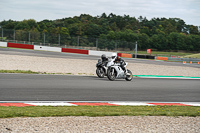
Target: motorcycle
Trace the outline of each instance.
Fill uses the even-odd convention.
[[[102,77],[107,76],[107,71],[109,66],[113,65],[114,63],[112,59],[108,58],[108,61],[104,61],[104,63],[100,58],[98,61],[96,65],[97,69],[96,68],[96,73],[99,78],[104,78]]]
[[[109,66],[107,72],[107,76],[109,80],[114,81],[116,79],[126,79],[127,81],[131,81],[133,77],[132,74],[133,73],[129,70],[127,68],[125,73],[124,71],[120,66],[120,64],[113,64],[115,65],[111,65],[110,68]],[[125,67],[129,64],[125,62]]]

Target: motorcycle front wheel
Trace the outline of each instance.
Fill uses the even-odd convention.
[[[99,78],[103,78],[105,75],[105,73],[102,67],[97,67],[96,72],[96,73]]]
[[[114,81],[116,78],[116,73],[115,69],[111,67],[111,68],[108,69],[108,71],[107,75],[109,80]]]
[[[131,81],[133,77],[133,76],[131,71],[127,69],[126,78],[124,78],[128,81]]]

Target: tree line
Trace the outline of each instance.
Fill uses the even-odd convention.
[[[98,47],[102,49],[106,48],[110,49],[114,49],[117,42],[124,42],[117,45],[122,48],[129,48],[130,50],[134,49],[136,40],[140,50],[152,49],[161,51],[165,50],[169,51],[171,50],[200,51],[200,26],[188,25],[182,19],[178,18],[153,18],[149,20],[145,17],[140,16],[139,18],[131,17],[127,15],[122,16],[111,13],[108,15],[104,13],[102,15],[93,17],[93,16],[86,14],[82,14],[79,16],[70,17],[61,19],[53,20],[44,20],[37,23],[34,19],[22,20],[24,21],[5,20],[0,22],[0,27],[7,29],[14,29],[17,31],[26,31],[39,33],[43,33],[60,34],[68,38],[78,37],[77,36],[85,38],[99,38],[99,43]],[[86,40],[84,46],[91,46]]]

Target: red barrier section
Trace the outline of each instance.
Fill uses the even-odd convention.
[[[128,58],[132,58],[132,54],[121,53],[117,53],[117,56]]]
[[[122,52],[121,57],[129,58],[132,58],[132,54],[130,54],[123,53]]]
[[[28,49],[34,49],[34,45],[25,44],[13,43],[8,42],[7,45],[7,47],[19,48]]]
[[[63,48],[62,47],[62,52],[74,53],[83,54],[87,54],[88,56],[88,50],[77,49]]]
[[[116,53],[118,54],[116,55],[121,57],[122,55],[122,53]]]
[[[160,57],[158,55],[156,59],[159,60],[168,60],[168,57]]]

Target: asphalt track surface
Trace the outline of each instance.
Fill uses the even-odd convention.
[[[29,56],[47,57],[60,58],[80,59],[87,60],[96,60],[96,61],[101,57],[96,56],[92,56],[80,54],[67,53],[61,52],[52,52],[44,51],[30,50],[22,49],[4,48],[0,48],[0,54],[16,55]],[[153,64],[160,65],[175,66],[192,67],[200,68],[200,65],[196,64],[188,64],[190,63],[184,64],[180,62],[171,62],[161,61],[149,60],[141,59],[129,58],[125,58],[125,62],[126,61],[130,63],[138,63]]]
[[[135,78],[131,81],[126,81],[122,79],[118,79],[117,81],[110,81],[106,78],[101,79],[95,76],[84,76],[62,75],[48,75],[26,74],[0,74],[0,101],[146,101],[169,102],[200,102],[200,80],[190,79],[155,79]]]
[[[23,74],[0,74],[0,101],[147,101],[170,102],[200,102],[200,80],[190,79],[156,79],[134,78],[129,82],[122,79],[115,81],[110,81],[106,78],[101,79],[94,76],[83,76],[61,75],[45,75]],[[19,49],[0,48],[0,54],[32,56],[62,58],[83,59],[96,60],[100,57],[94,56],[82,55],[76,54],[53,52],[40,51]],[[180,63],[168,62],[137,59],[124,59],[129,62],[134,63],[142,63],[162,65],[177,66],[187,66]],[[188,64],[187,67],[199,67],[200,65]]]

